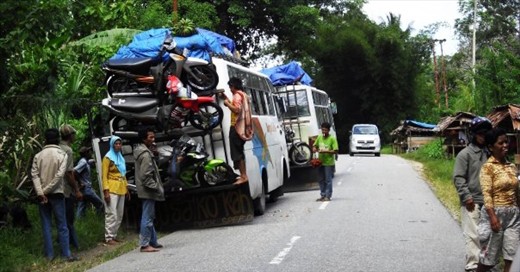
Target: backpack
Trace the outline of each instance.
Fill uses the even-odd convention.
[[[239,92],[243,99],[241,110],[236,123],[235,128],[237,133],[242,140],[247,141],[251,140],[254,134],[252,122],[251,112],[249,99],[247,95],[243,92]]]

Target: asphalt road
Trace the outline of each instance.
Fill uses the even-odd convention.
[[[396,156],[386,155],[379,157],[341,155],[337,163],[332,202],[315,202],[320,193],[315,190],[287,193],[276,202],[268,205],[266,213],[249,223],[233,226],[177,231],[159,239],[165,247],[159,253],[140,253],[137,249],[94,268],[90,271],[299,271],[464,271],[464,245],[460,227],[434,195],[428,185],[410,163]]]

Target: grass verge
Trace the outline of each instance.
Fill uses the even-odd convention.
[[[37,205],[29,204],[25,206],[32,225],[32,229],[24,230],[8,227],[0,228],[0,272],[7,271],[39,271],[43,272],[52,271],[84,271],[123,254],[137,248],[138,236],[134,229],[128,230],[122,224],[118,237],[125,241],[115,246],[106,246],[103,242],[104,238],[104,217],[96,214],[90,209],[86,216],[75,221],[75,226],[80,246],[79,250],[71,249],[72,253],[80,257],[79,261],[71,263],[66,262],[59,257],[61,253],[57,242],[54,243],[55,260],[51,261],[46,260],[43,255],[43,241]],[[54,239],[57,237],[55,228],[53,225],[53,235]]]

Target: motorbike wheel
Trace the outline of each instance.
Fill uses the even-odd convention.
[[[111,121],[111,126],[113,131],[127,131],[132,129],[132,126],[129,121],[119,116],[115,116]]]
[[[221,107],[215,103],[211,102],[206,103],[199,104],[199,112],[190,112],[188,119],[192,126],[200,130],[209,131],[220,125],[223,119],[223,111]]]
[[[296,165],[305,165],[309,163],[311,159],[312,155],[312,150],[311,148],[307,143],[303,142],[297,142],[290,148],[289,153],[290,160]]]
[[[209,171],[207,171],[203,168],[197,172],[196,177],[198,181],[201,185],[203,187],[219,185],[225,185],[233,183],[235,180],[236,175],[232,168],[228,164],[223,162],[223,163],[217,165]]]
[[[133,80],[129,78],[120,76],[115,76],[112,78],[110,78],[107,84],[108,97],[115,97],[113,96],[123,97],[128,95],[133,94],[133,96],[138,95],[138,97],[141,92],[144,95],[148,95],[152,93],[150,86],[146,86],[146,84],[140,84]]]
[[[183,72],[186,78],[186,82],[191,86],[196,89],[202,91],[206,91],[214,89],[218,83],[218,75],[214,69],[211,65],[198,65],[196,66],[192,66],[191,68],[193,75],[186,72]]]

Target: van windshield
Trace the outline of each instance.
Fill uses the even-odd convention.
[[[377,129],[375,126],[355,126],[353,130],[353,134],[364,135],[374,135],[378,134]]]

